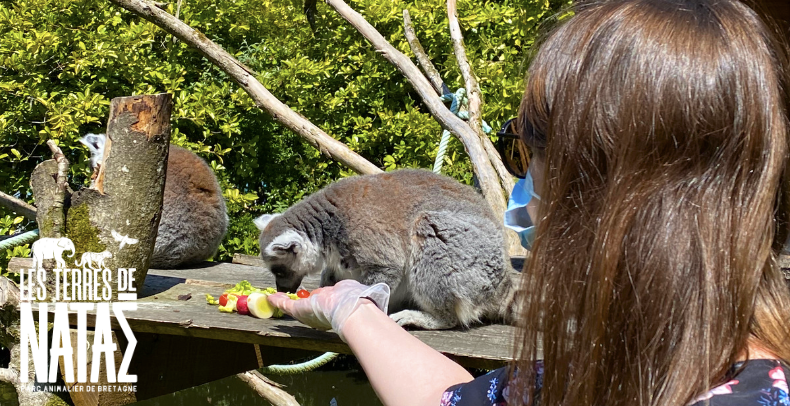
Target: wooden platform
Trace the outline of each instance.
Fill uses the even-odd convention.
[[[226,289],[243,280],[247,280],[257,287],[274,286],[274,279],[270,272],[254,264],[259,260],[253,257],[237,256],[234,261],[246,263],[208,263],[193,269],[171,270],[149,270],[144,288],[138,298],[138,310],[126,315],[127,321],[135,333],[149,333],[264,345],[260,352],[273,351],[277,348],[285,348],[323,352],[330,351],[349,354],[350,350],[334,332],[321,332],[306,326],[289,317],[262,320],[247,316],[219,312],[216,306],[208,305],[205,299],[207,293],[217,297]],[[514,327],[502,325],[486,325],[463,330],[429,331],[410,331],[415,337],[467,367],[492,369],[503,365],[512,358],[512,344],[515,333]],[[32,264],[31,260],[14,258],[8,268],[15,271],[29,268]],[[303,283],[306,288],[311,289],[318,287],[318,278],[307,278]],[[88,326],[94,326],[94,316],[88,314]],[[191,300],[178,300],[178,296],[191,294]],[[76,314],[71,319],[72,325],[76,325]],[[113,317],[113,329],[118,327]]]

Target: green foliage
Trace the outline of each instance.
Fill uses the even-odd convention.
[[[351,174],[348,169],[327,158],[256,107],[250,97],[196,51],[146,21],[103,0],[22,0],[0,3],[0,190],[30,201],[29,175],[36,164],[51,156],[43,142],[55,138],[71,162],[72,183],[86,183],[89,176],[88,152],[76,140],[87,132],[103,132],[112,97],[163,92],[173,93],[172,142],[197,152],[214,167],[225,192],[232,225],[219,254],[219,259],[228,259],[234,252],[257,253],[253,215],[283,210],[332,181]],[[317,6],[315,35],[310,29],[302,12],[302,0],[184,0],[180,18],[205,34],[258,73],[259,79],[277,98],[386,171],[404,167],[432,167],[441,131],[404,77],[368,44],[360,34],[324,3]],[[460,23],[464,29],[467,52],[482,86],[485,103],[484,118],[495,128],[516,113],[523,84],[527,51],[536,36],[538,24],[558,10],[559,4],[545,0],[468,0],[459,2]],[[350,3],[397,48],[411,56],[402,28],[402,9],[409,8],[420,41],[452,90],[464,84],[452,53],[444,0],[359,0]],[[445,173],[471,184],[471,169],[460,142],[453,140],[448,150]],[[166,4],[167,11],[174,14],[176,1]],[[21,253],[0,253],[4,258]]]
[[[7,269],[8,261],[13,257],[29,257],[31,252],[30,249],[30,244],[24,244],[0,251],[0,276],[5,276],[18,282],[18,274],[8,272]],[[23,217],[16,217],[9,215],[0,218],[0,239],[3,236],[13,235],[24,230],[25,220]]]

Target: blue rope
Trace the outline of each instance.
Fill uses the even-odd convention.
[[[25,232],[0,241],[0,250],[9,249],[19,245],[30,243],[36,240],[39,236],[39,231],[37,228],[36,230]]]
[[[272,365],[259,369],[260,372],[265,375],[292,375],[300,373],[309,372],[318,368],[326,364],[337,357],[339,353],[327,352],[320,356],[311,360],[299,364],[291,365]]]
[[[445,92],[440,99],[444,102],[451,102],[450,111],[461,119],[469,120],[468,111],[459,111],[460,107],[468,105],[468,101],[465,88],[459,88],[455,93]],[[446,151],[451,135],[450,131],[443,130],[438,150],[433,169],[434,173],[440,174],[443,164]],[[481,125],[483,132],[486,134],[490,133],[491,127],[483,119]]]

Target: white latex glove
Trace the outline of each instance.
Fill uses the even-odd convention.
[[[333,329],[345,343],[342,331],[343,324],[358,307],[363,299],[369,299],[379,307],[383,312],[387,312],[390,290],[386,284],[381,283],[371,286],[364,285],[354,280],[343,280],[333,286],[320,288],[313,291],[307,299],[292,300],[285,293],[269,294],[268,299],[270,303],[301,322],[317,329],[324,330]]]

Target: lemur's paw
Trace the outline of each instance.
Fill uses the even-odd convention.
[[[426,312],[415,310],[405,310],[391,314],[389,317],[402,327],[409,326],[415,327],[427,330],[435,330],[448,329],[453,327],[457,324],[455,320],[442,320]]]

